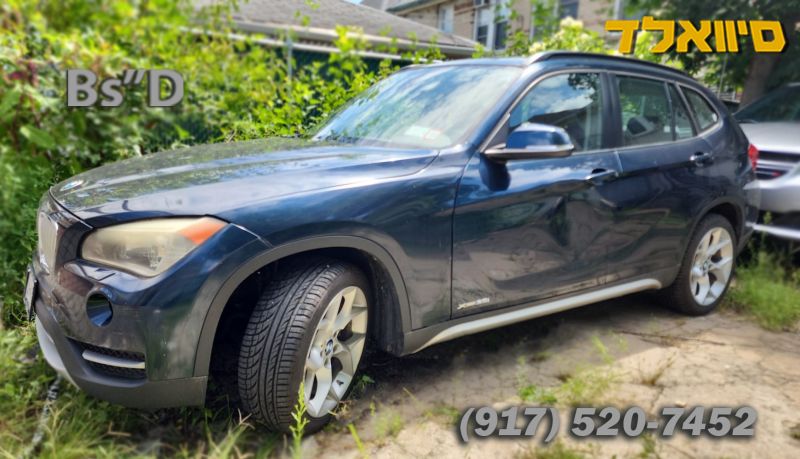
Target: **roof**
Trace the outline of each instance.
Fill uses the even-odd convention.
[[[621,56],[586,52],[566,51],[544,51],[528,57],[493,57],[445,62],[439,65],[503,65],[525,67],[533,64],[547,61],[564,60],[578,61],[582,60],[601,61],[638,66],[661,71],[680,75],[684,77],[691,78],[687,73],[682,70],[653,62]]]
[[[358,4],[362,5],[367,6],[381,10],[386,11],[390,8],[406,2],[407,0],[363,0]],[[435,1],[448,1],[446,0],[432,0]]]
[[[410,49],[416,40],[418,47],[424,48],[435,42],[445,55],[453,57],[466,57],[471,55],[476,44],[471,40],[446,33],[434,28],[376,9],[342,0],[244,0],[239,3],[238,11],[233,12],[232,17],[238,29],[249,32],[272,34],[290,29],[301,39],[329,43],[338,37],[335,30],[338,25],[360,28],[365,39],[372,44],[391,44],[393,38],[400,49]],[[215,3],[220,0],[195,0],[198,7]],[[303,25],[304,18],[308,19],[307,25]]]
[[[644,66],[663,71],[680,74],[681,76],[688,77],[688,74],[682,70],[672,67],[653,62],[622,56],[586,52],[564,51],[550,51],[535,54],[529,59],[529,63],[545,61],[557,59],[574,59],[587,58],[611,62],[624,63],[633,65]]]
[[[387,11],[395,13],[407,11],[422,7],[431,6],[436,4],[441,3],[446,0],[387,0],[386,12]]]

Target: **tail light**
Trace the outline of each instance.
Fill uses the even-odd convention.
[[[748,156],[752,165],[753,169],[756,169],[757,163],[758,162],[759,150],[752,144],[750,144],[748,148]]]

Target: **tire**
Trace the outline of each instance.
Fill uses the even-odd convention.
[[[291,262],[280,269],[278,274],[264,289],[251,315],[243,337],[238,360],[238,386],[242,407],[271,430],[287,432],[293,423],[292,412],[297,402],[301,381],[305,381],[306,416],[309,422],[304,431],[311,433],[320,429],[332,418],[330,413],[349,392],[360,361],[366,339],[367,313],[367,302],[370,297],[370,289],[366,276],[352,264],[330,259],[316,258]],[[344,323],[348,300],[353,319],[340,330],[336,328]],[[323,392],[321,387],[330,387]]]
[[[726,293],[734,273],[736,248],[736,235],[729,221],[718,214],[709,214],[698,225],[688,245],[677,278],[672,285],[661,292],[661,297],[666,306],[688,315],[697,316],[708,314],[716,308]],[[708,284],[707,292],[703,285]],[[700,250],[707,246],[709,250]],[[720,250],[713,250],[718,246]],[[704,283],[703,278],[708,279]],[[706,291],[706,296],[702,295]]]

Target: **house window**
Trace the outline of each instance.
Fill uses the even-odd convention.
[[[496,50],[501,50],[505,48],[506,41],[507,35],[507,30],[508,22],[505,18],[503,20],[494,24],[494,39],[493,48]]]
[[[476,10],[474,39],[489,49],[494,50],[501,50],[505,48],[508,31],[508,20],[510,13],[507,5],[501,0],[497,0],[494,4],[486,0],[475,0]]]
[[[499,0],[493,11],[495,15],[494,20],[494,32],[493,49],[497,50],[501,50],[505,48],[508,29],[508,19],[510,15],[509,7],[504,0]]]
[[[454,4],[450,4],[448,5],[443,5],[439,6],[438,13],[438,28],[442,31],[448,33],[453,33]]]
[[[578,16],[578,12],[579,0],[560,0],[558,8],[559,18],[571,17],[577,20]]]
[[[489,43],[490,33],[490,29],[493,23],[493,10],[489,7],[483,7],[477,10],[475,37],[475,41],[487,47],[491,48],[491,44]]]

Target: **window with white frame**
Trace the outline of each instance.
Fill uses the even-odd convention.
[[[505,49],[509,23],[510,11],[507,3],[503,0],[498,0],[499,4],[495,6],[494,31],[493,49],[498,50]]]
[[[473,0],[476,7],[475,16],[474,39],[485,47],[492,50],[503,50],[506,45],[506,40],[508,33],[510,12],[505,0],[497,0],[493,3],[487,0]]]
[[[493,10],[489,7],[482,7],[476,10],[475,25],[475,32],[474,36],[476,41],[486,47],[490,47],[489,38],[490,40],[490,30],[493,20]]]
[[[442,31],[448,33],[453,33],[454,9],[454,4],[449,4],[447,5],[440,5],[438,11],[438,28]]]

